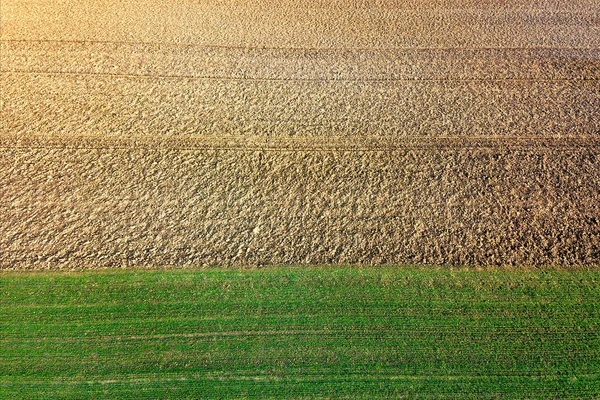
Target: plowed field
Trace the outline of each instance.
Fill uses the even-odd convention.
[[[409,263],[491,265],[600,265],[600,4],[593,0],[483,1],[460,0],[374,1],[161,1],[58,1],[4,0],[0,6],[0,210],[0,269],[113,267],[117,266],[353,263],[368,264]]]

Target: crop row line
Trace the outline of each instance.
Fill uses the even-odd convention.
[[[454,337],[467,338],[471,340],[483,340],[491,337],[500,338],[526,338],[539,337],[525,331],[513,332],[496,329],[472,335],[461,331],[449,333],[442,326],[439,329],[421,333],[416,329],[412,331],[397,331],[387,332],[383,334],[379,332],[365,332],[352,330],[333,332],[326,331],[320,332],[276,332],[272,333],[256,332],[243,333],[227,332],[186,334],[174,334],[139,336],[124,337],[120,336],[92,337],[45,338],[37,341],[31,337],[19,337],[12,340],[1,340],[5,344],[10,343],[29,342],[38,343],[42,342],[47,345],[51,342],[58,346],[65,343],[118,342],[141,341],[174,339],[191,339],[236,338],[282,336],[316,336],[321,340],[330,340],[341,339],[354,340],[359,337],[363,339],[372,339],[389,341],[391,343],[411,341],[416,342],[426,341],[430,337],[443,338],[447,340]],[[594,345],[591,341],[597,345],[599,337],[590,333],[586,335],[568,335],[568,338],[579,342],[588,341],[590,346]],[[550,333],[542,332],[545,340],[565,339],[565,333]],[[0,355],[0,359],[17,358],[21,356],[14,356]],[[40,357],[51,357],[46,353],[38,355]],[[32,353],[27,357],[35,357]],[[560,350],[554,351],[562,354]]]
[[[117,379],[109,375],[105,377],[101,376],[102,380],[76,379],[69,377],[64,378],[53,376],[44,380],[36,379],[21,379],[13,381],[3,381],[0,385],[6,387],[21,385],[40,385],[44,384],[61,385],[96,384],[100,385],[115,384],[119,385],[123,384],[147,382],[180,382],[204,380],[250,380],[255,381],[259,380],[274,381],[301,381],[324,380],[323,374],[329,374],[334,371],[337,379],[345,378],[365,380],[373,379],[408,380],[449,380],[453,381],[461,379],[471,380],[494,379],[501,377],[518,377],[536,381],[542,379],[555,380],[557,375],[564,375],[571,377],[574,372],[570,370],[566,370],[555,373],[542,370],[500,370],[496,371],[476,370],[474,375],[461,375],[449,374],[441,368],[437,370],[419,370],[420,373],[410,374],[398,374],[401,370],[395,370],[379,372],[375,374],[371,371],[341,371],[329,369],[318,369],[306,371],[298,371],[292,371],[303,376],[291,375],[280,376],[263,374],[257,375],[223,374],[211,372],[204,374],[193,373],[173,375],[169,374],[146,374],[134,375],[130,374],[124,379]],[[585,374],[575,373],[580,379],[596,379],[598,374]],[[489,399],[489,396],[482,396],[472,395],[467,398],[482,398]],[[449,395],[442,398],[455,398],[464,399],[464,396],[453,396]],[[462,373],[469,373],[469,370],[461,370]],[[247,372],[245,369],[238,372]],[[333,378],[329,375],[327,379]],[[551,391],[555,389],[547,389]]]

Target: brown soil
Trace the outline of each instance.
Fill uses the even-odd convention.
[[[3,0],[0,6],[0,101],[0,269],[87,268],[122,266],[355,263],[370,264],[405,263],[493,265],[600,265],[600,5],[592,0],[486,1],[455,0],[286,2],[264,1],[78,1],[50,2]]]

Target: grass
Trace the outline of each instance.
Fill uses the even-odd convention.
[[[446,398],[596,398],[600,396],[600,270],[459,269],[410,267],[346,267],[174,270],[138,270],[87,272],[0,273],[0,398],[137,398],[224,398],[247,397],[274,398]]]

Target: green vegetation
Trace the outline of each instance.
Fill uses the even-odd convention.
[[[0,273],[0,398],[176,398],[367,398],[420,397],[497,398],[600,398],[600,270],[487,270],[404,267],[328,267],[300,268],[284,267],[246,270],[138,270],[59,273]]]

